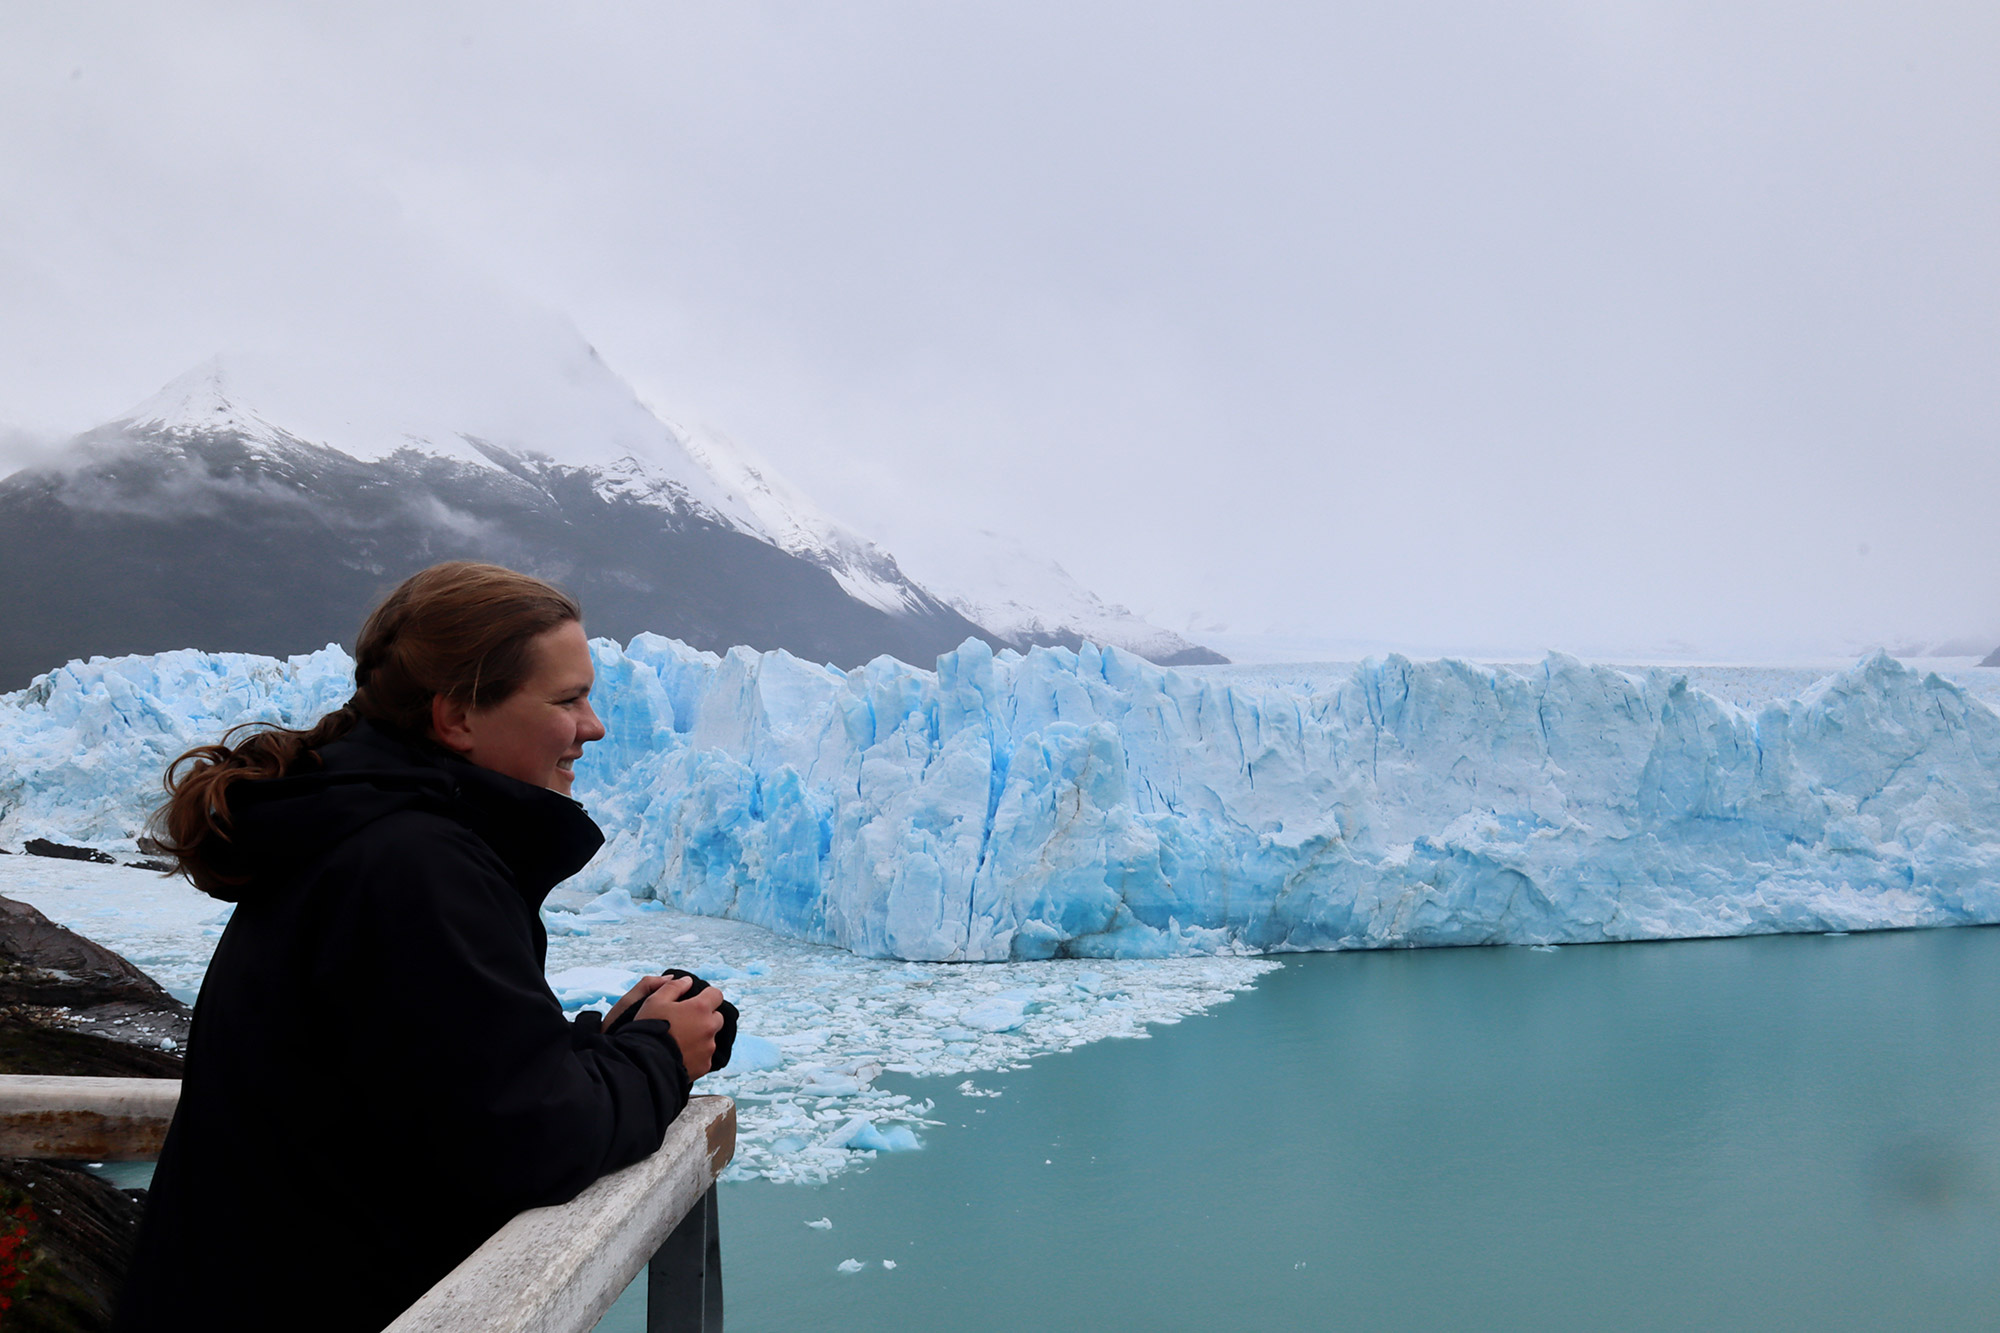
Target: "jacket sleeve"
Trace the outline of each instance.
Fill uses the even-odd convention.
[[[389,1157],[407,1160],[414,1154],[469,1203],[506,1211],[566,1201],[600,1176],[650,1154],[687,1101],[691,1085],[665,1022],[633,1022],[610,1036],[567,1022],[538,962],[532,915],[501,862],[475,835],[450,821],[414,812],[384,820],[340,855],[349,862],[335,878],[353,887],[347,902],[334,908],[314,992],[352,1002],[359,1012],[334,1015],[346,1032],[368,1035],[373,1049],[352,1051],[349,1061],[372,1069],[350,1104],[353,1127],[365,1137],[381,1137]]]

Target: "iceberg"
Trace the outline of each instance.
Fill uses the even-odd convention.
[[[1555,654],[1526,672],[1391,656],[1319,678],[1278,681],[1163,668],[1116,649],[1001,651],[971,640],[926,670],[883,657],[851,672],[742,648],[719,657],[652,634],[623,646],[596,639],[594,703],[610,731],[578,764],[576,793],[607,830],[607,847],[575,883],[597,899],[563,929],[628,918],[649,899],[875,957],[939,962],[1141,957],[1436,945],[1547,944],[2000,922],[2000,715],[1953,683],[1877,654],[1793,697],[1740,708],[1663,669],[1629,673]],[[0,701],[0,846],[39,836],[111,849],[132,848],[168,759],[244,720],[302,725],[346,698],[352,663],[332,648],[285,660],[191,651],[73,663]],[[991,1032],[1027,1014],[999,996],[950,1021]]]

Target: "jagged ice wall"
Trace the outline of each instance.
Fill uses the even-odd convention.
[[[611,839],[582,879],[874,956],[971,960],[1499,943],[1551,943],[2000,922],[2000,715],[1949,682],[1878,655],[1794,698],[1741,710],[1657,669],[1640,677],[1554,655],[1527,675],[1452,662],[1375,661],[1317,687],[1234,684],[1226,673],[1168,671],[1118,651],[1000,653],[971,641],[926,672],[884,657],[850,673],[741,649],[719,658],[649,634],[625,648],[596,640],[596,705],[611,733],[579,762],[577,791]],[[288,661],[192,651],[75,663],[0,701],[0,845],[35,837],[131,848],[169,758],[245,719],[304,725],[346,698],[352,664],[334,648]]]

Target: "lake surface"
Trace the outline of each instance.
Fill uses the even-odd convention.
[[[1105,1041],[974,1082],[1003,1096],[963,1097],[953,1081],[905,1079],[897,1087],[939,1101],[926,1146],[815,1188],[752,1182],[725,1186],[721,1204],[731,1333],[804,1329],[1972,1329],[2000,1323],[2000,928],[1579,947],[1300,955],[1231,1003],[1137,1041]],[[604,1328],[640,1329],[644,1291],[635,1288]]]

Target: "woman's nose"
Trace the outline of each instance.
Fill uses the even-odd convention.
[[[602,738],[606,733],[606,729],[597,716],[587,700],[584,704],[583,716],[578,729],[578,743],[587,743]]]

